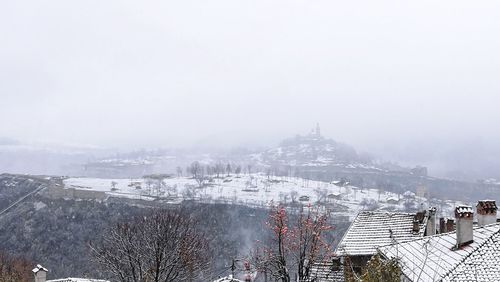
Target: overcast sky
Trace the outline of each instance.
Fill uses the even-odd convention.
[[[500,140],[500,30],[500,1],[302,1],[238,0],[216,1],[3,1],[0,8],[0,92],[1,98],[0,135],[31,142],[54,142],[128,148],[180,146],[222,140],[224,145],[271,143],[295,133],[305,133],[319,121],[325,135],[354,145],[363,150],[381,150],[431,140],[445,144],[449,141],[475,140],[497,145]]]

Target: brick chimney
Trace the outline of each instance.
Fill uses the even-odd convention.
[[[424,211],[420,211],[422,212],[417,212],[414,216],[413,223],[413,227],[412,229],[413,233],[419,233],[420,231],[420,224],[422,224],[424,220],[426,212]]]
[[[414,219],[418,221],[419,223],[423,223],[423,221],[425,217],[426,212],[424,211],[419,211],[421,212],[417,212],[414,217]]]
[[[39,264],[31,271],[34,273],[34,281],[37,282],[45,282],[46,280],[46,274],[48,271],[48,270]]]
[[[420,230],[420,224],[418,220],[416,219],[413,220],[413,225],[412,229],[413,233],[418,234]]]
[[[468,206],[459,206],[455,208],[456,228],[456,238],[457,236],[456,248],[459,248],[465,245],[469,244],[473,242],[473,211],[472,207]]]
[[[428,216],[426,227],[426,236],[436,235],[436,209],[435,207],[431,207],[427,212],[427,218]]]
[[[446,226],[444,217],[441,217],[439,220],[439,233],[445,233],[446,231]]]
[[[476,208],[478,224],[480,226],[484,226],[484,225],[496,223],[497,209],[496,202],[493,200],[482,200],[477,202]]]
[[[446,232],[452,232],[456,229],[454,227],[455,223],[453,219],[447,219],[446,224]]]

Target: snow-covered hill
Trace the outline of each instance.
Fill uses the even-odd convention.
[[[266,164],[283,164],[295,166],[299,165],[314,166],[318,166],[346,164],[361,164],[368,165],[370,160],[361,158],[353,148],[347,145],[335,141],[331,139],[327,139],[320,135],[319,131],[305,136],[298,135],[293,138],[286,139],[280,143],[278,147],[270,149],[258,154],[252,156]]]
[[[408,192],[402,195],[375,189],[363,189],[348,185],[341,185],[337,182],[328,183],[297,178],[277,177],[270,178],[263,174],[240,175],[233,175],[212,179],[201,189],[195,179],[186,177],[165,178],[113,179],[85,178],[69,178],[64,180],[65,189],[70,189],[94,191],[101,191],[112,197],[158,201],[169,203],[179,203],[185,200],[194,200],[211,203],[228,203],[252,206],[269,207],[278,203],[293,206],[300,205],[319,204],[331,210],[339,215],[347,216],[351,218],[356,215],[358,211],[365,209],[392,210],[399,210],[418,209],[430,205],[429,200]],[[433,200],[432,205],[437,205],[447,216],[455,204],[454,202]]]

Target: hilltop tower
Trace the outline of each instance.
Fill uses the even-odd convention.
[[[321,132],[320,127],[318,122],[316,126],[315,133],[316,137],[319,137],[317,138],[321,137]]]

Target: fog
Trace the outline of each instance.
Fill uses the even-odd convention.
[[[46,143],[123,149],[204,146],[224,147],[245,146],[271,146],[288,136],[306,132],[319,121],[323,134],[385,159],[412,164],[422,163],[433,166],[435,170],[449,170],[451,166],[479,170],[498,167],[500,133],[498,129],[500,97],[500,22],[498,1],[420,1],[411,3],[398,1],[183,1],[7,1],[0,5],[0,90],[2,109],[0,113],[0,137],[25,143]]]

